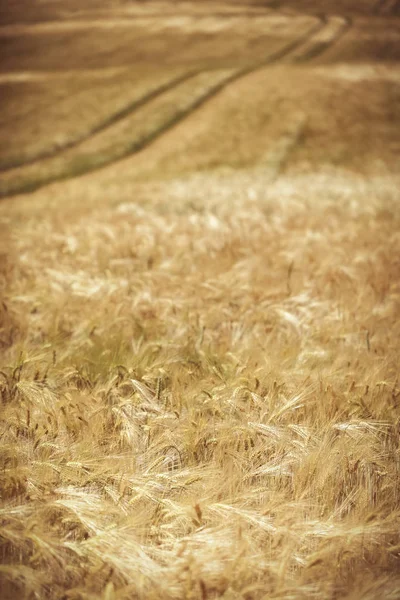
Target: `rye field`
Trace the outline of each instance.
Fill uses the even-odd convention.
[[[11,0],[0,7],[0,589],[0,598],[10,600],[396,600],[400,599],[400,2],[396,0],[259,0],[120,0],[79,2],[75,0]]]

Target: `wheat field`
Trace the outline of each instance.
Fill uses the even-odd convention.
[[[268,600],[400,599],[400,393],[399,370],[400,310],[400,227],[399,178],[392,152],[394,107],[384,100],[390,87],[397,87],[395,65],[343,67],[342,63],[293,72],[288,68],[254,74],[238,82],[138,154],[95,172],[45,185],[33,193],[4,198],[0,204],[0,478],[0,598],[32,600]],[[332,122],[340,118],[354,124],[346,155]],[[286,117],[268,121],[265,106],[266,88],[272,107]],[[373,85],[373,100],[357,129],[357,115]],[[330,123],[330,144],[321,144],[319,132]],[[289,88],[297,76],[301,81],[293,94]],[[313,98],[312,118],[306,109]]]

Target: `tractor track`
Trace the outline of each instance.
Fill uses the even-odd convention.
[[[51,149],[43,151],[31,158],[8,164],[7,166],[0,166],[0,173],[9,171],[13,169],[33,164],[46,159],[51,158],[67,150],[77,146],[97,134],[105,130],[135,111],[139,109],[152,100],[165,93],[197,74],[200,71],[191,71],[174,78],[168,82],[145,94],[141,97],[129,103],[124,107],[101,122],[83,134],[59,146],[55,149]]]
[[[97,125],[84,134],[75,139],[65,143],[57,148],[44,151],[34,157],[1,167],[0,172],[7,172],[15,168],[24,167],[55,156],[78,145],[110,127],[130,115],[135,111],[143,107],[149,102],[166,92],[171,91],[180,84],[201,73],[209,70],[205,69],[199,69],[190,71],[178,77],[174,78],[169,82],[162,85],[132,102]],[[320,16],[320,22],[303,36],[272,55],[262,62],[238,71],[224,83],[227,85],[237,79],[265,65],[276,62],[297,49],[321,29],[321,21],[325,22],[324,17]],[[219,87],[214,93],[217,93],[223,87]]]
[[[310,60],[323,53],[327,50],[335,45],[344,35],[352,26],[352,19],[349,17],[340,17],[340,22],[335,33],[330,39],[320,40],[315,43],[312,48],[311,48],[297,59],[296,58],[296,62],[305,62]]]
[[[155,131],[130,144],[128,150],[121,154],[104,157],[83,169],[72,172],[67,169],[54,174],[25,181],[18,173],[12,181],[0,182],[0,198],[10,197],[23,193],[30,193],[52,182],[66,180],[82,174],[92,172],[146,148],[154,141],[209,101],[229,85],[250,74],[270,65],[278,63],[284,59],[291,58],[292,53],[300,52],[291,62],[297,63],[308,61],[324,52],[339,41],[352,25],[351,19],[320,14],[315,16],[317,23],[296,39],[290,42],[261,61],[238,70],[210,88],[207,92],[194,99],[187,108],[178,112],[173,118],[168,119]],[[22,168],[48,159],[55,158],[67,150],[79,145],[116,124],[163,95],[202,73],[213,72],[208,69],[203,69],[196,72],[192,71],[174,79],[125,107],[94,128],[91,133],[71,142],[66,146],[57,149],[23,163],[19,163],[16,168]],[[330,27],[333,19],[341,19],[341,25],[331,38],[319,42],[317,35]],[[307,49],[303,56],[300,50],[303,46],[307,47],[311,41],[311,47]],[[314,48],[312,41],[315,36],[317,40]],[[10,167],[1,172],[11,171]]]

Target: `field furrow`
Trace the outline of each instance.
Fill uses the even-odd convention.
[[[199,107],[230,83],[260,68],[288,58],[299,60],[304,46],[308,52],[316,45],[313,57],[329,45],[334,29],[329,21],[320,16],[316,22],[301,35],[264,59],[241,69],[233,69],[210,71],[202,71],[196,75],[184,74],[177,79],[162,86],[111,116],[79,139],[65,143],[64,147],[49,151],[43,156],[26,161],[32,163],[17,169],[9,169],[0,176],[0,197],[33,191],[50,182],[76,176],[97,169],[144,148],[156,138]]]
[[[105,118],[100,122],[93,125],[90,129],[77,132],[74,137],[61,142],[55,147],[39,151],[31,157],[7,162],[5,167],[0,164],[0,172],[24,165],[32,164],[44,159],[54,156],[67,149],[72,148],[110,127],[144,105],[150,102],[162,94],[171,90],[183,82],[193,77],[193,72],[185,72],[171,79],[166,78],[159,74],[156,80],[152,80],[147,90],[143,93],[142,90],[143,85],[137,85],[134,89],[134,98],[127,104]],[[163,78],[167,80],[164,83],[160,82]]]
[[[325,27],[321,28],[308,42],[307,44],[299,48],[295,55],[290,57],[291,61],[299,62],[311,60],[326,51],[340,40],[340,39],[347,31],[351,26],[351,20],[340,17],[325,17]]]

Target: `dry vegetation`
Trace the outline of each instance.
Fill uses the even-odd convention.
[[[2,569],[4,597],[46,597],[103,598],[342,598],[363,587],[363,598],[399,597],[399,394],[398,381],[400,216],[395,189],[380,179],[373,184],[328,178],[279,180],[267,194],[262,174],[252,173],[175,181],[167,199],[162,184],[144,187],[136,201],[84,207],[70,205],[60,211],[38,203],[28,222],[22,219],[27,203],[7,208],[15,222],[15,250],[19,256],[8,291],[7,311],[21,327],[12,347],[5,352],[2,376]]]
[[[0,203],[0,597],[5,600],[217,600],[399,599],[400,593],[400,384],[398,377],[400,326],[400,208],[392,120],[398,122],[396,71],[394,65],[346,64],[297,68],[276,66],[237,81],[143,152],[99,172],[47,186],[33,194],[5,199]],[[186,99],[175,90],[174,106]],[[144,127],[153,126],[150,107]]]

